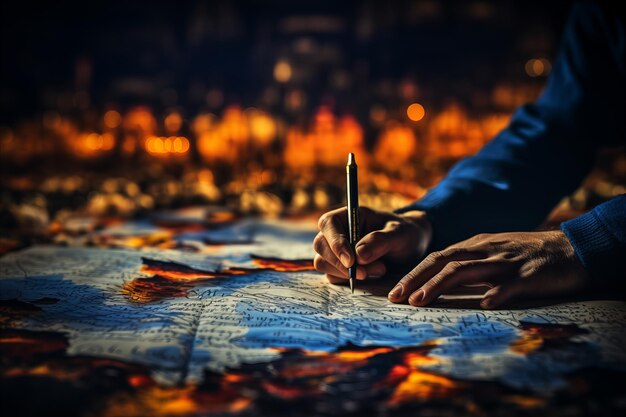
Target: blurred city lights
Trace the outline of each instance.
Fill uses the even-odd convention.
[[[182,125],[183,121],[182,117],[178,112],[174,112],[167,115],[164,120],[165,129],[170,133],[175,133],[179,131]]]
[[[273,72],[275,80],[282,83],[286,83],[291,80],[292,76],[292,68],[290,64],[285,60],[279,60],[276,64]]]
[[[174,136],[168,137],[149,136],[145,142],[145,148],[148,153],[157,156],[167,156],[173,154],[184,154],[188,152],[190,147],[190,144],[188,139],[184,137],[178,137]]]
[[[549,74],[551,70],[551,65],[550,61],[544,58],[534,58],[536,59],[531,59],[526,62],[525,67],[526,74],[531,77],[536,77],[545,76]]]
[[[421,120],[425,117],[425,110],[423,106],[421,104],[417,103],[411,103],[407,108],[407,117],[412,121],[417,122]]]
[[[370,109],[369,115],[371,122],[375,125],[382,125],[384,122],[387,115],[385,108],[379,105],[373,105]]]
[[[120,113],[114,110],[110,110],[105,113],[103,117],[103,121],[105,126],[110,129],[114,129],[120,126],[122,119]]]

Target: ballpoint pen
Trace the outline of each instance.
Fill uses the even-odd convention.
[[[354,154],[349,152],[346,168],[347,178],[347,200],[348,222],[349,242],[355,254],[355,260],[351,267],[348,267],[350,288],[352,293],[354,293],[354,281],[356,277],[357,267],[355,247],[359,239],[359,215],[358,192],[358,181],[357,166]]]

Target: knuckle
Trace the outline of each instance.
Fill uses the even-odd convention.
[[[321,253],[321,252],[323,248],[323,242],[324,238],[322,234],[320,233],[317,234],[313,241],[313,247],[316,252]]]
[[[463,247],[451,247],[444,249],[441,253],[442,257],[448,257],[463,254],[467,252],[467,249]]]
[[[446,281],[449,277],[445,275],[441,274],[438,274],[438,275],[430,279],[428,283],[423,286],[427,289],[428,289],[439,286]]]
[[[454,274],[464,269],[469,268],[470,264],[464,262],[458,261],[452,261],[448,263],[444,269],[447,274]]]
[[[430,265],[435,263],[444,258],[444,256],[442,252],[438,251],[437,252],[433,252],[428,255],[424,260],[426,264]]]
[[[340,235],[336,235],[330,239],[329,244],[333,250],[333,251],[337,253],[338,252],[342,249],[346,241],[344,236]]]
[[[319,254],[316,254],[313,260],[314,268],[319,271],[320,270],[323,268],[324,260]]]
[[[391,220],[386,223],[386,229],[390,231],[395,231],[401,228],[402,227],[404,223],[401,222],[397,220]]]
[[[417,280],[418,272],[417,268],[415,268],[404,276],[400,281],[401,284],[406,285],[411,283]]]
[[[320,217],[318,221],[318,227],[321,231],[322,230],[327,227],[327,226],[329,223],[332,216],[332,214],[330,213],[326,213],[321,216]]]
[[[519,270],[519,276],[522,278],[529,278],[540,274],[541,270],[541,266],[534,262],[529,262],[522,265],[522,266]]]
[[[341,261],[337,259],[335,259],[333,263],[334,268],[339,271],[346,271],[346,270],[345,266],[341,263]]]
[[[499,261],[505,262],[508,261],[515,262],[521,260],[522,258],[519,254],[512,251],[502,251],[494,257],[494,260]]]
[[[372,232],[369,234],[369,238],[370,244],[373,240],[374,242],[380,240],[384,235],[383,231],[377,230]]]

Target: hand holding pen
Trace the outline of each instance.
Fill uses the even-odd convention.
[[[334,284],[348,284],[350,275],[347,268],[353,267],[353,280],[375,279],[382,277],[390,270],[409,270],[419,262],[429,244],[432,234],[430,224],[423,212],[415,211],[399,214],[375,210],[362,206],[358,210],[358,218],[355,222],[362,237],[355,246],[351,245],[350,237],[348,208],[344,207],[326,213],[320,217],[318,224],[320,231],[314,240],[313,245],[316,252],[314,263],[316,270],[325,273],[328,280]]]

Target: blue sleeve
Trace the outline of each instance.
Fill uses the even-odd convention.
[[[624,31],[623,22],[606,14],[602,8],[594,4],[584,4],[573,8],[552,73],[540,98],[534,103],[522,107],[515,112],[508,126],[477,154],[458,163],[441,182],[420,200],[397,211],[402,212],[416,209],[426,211],[433,226],[434,235],[430,250],[437,250],[479,233],[532,230],[541,223],[560,199],[574,191],[591,168],[598,148],[604,145],[620,144],[626,136],[624,125],[625,106],[624,57]]]
[[[626,275],[626,194],[614,198],[603,204],[597,206],[586,214],[561,224],[561,228],[569,239],[579,259],[591,276],[593,282],[596,286],[608,288],[624,287],[624,279]]]

